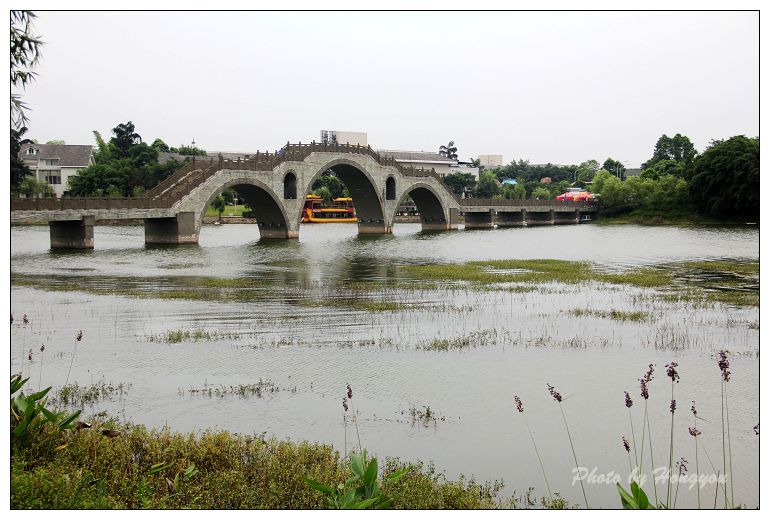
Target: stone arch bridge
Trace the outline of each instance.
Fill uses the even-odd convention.
[[[369,147],[345,144],[288,144],[276,153],[258,153],[244,161],[225,160],[221,157],[198,157],[189,162],[142,197],[122,198],[108,197],[11,199],[11,223],[49,222],[52,248],[93,248],[93,224],[101,220],[143,219],[145,228],[145,243],[150,244],[174,244],[197,243],[206,208],[226,188],[235,188],[253,210],[262,238],[287,239],[298,237],[304,200],[316,179],[327,170],[332,169],[348,188],[356,208],[359,234],[391,234],[398,206],[409,196],[413,199],[420,215],[423,230],[445,230],[457,228],[459,214],[464,214],[466,229],[579,223],[588,219],[596,207],[591,203],[530,200],[458,199],[434,171],[402,167],[392,157],[382,156]]]

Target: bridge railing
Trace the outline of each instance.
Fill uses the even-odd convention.
[[[171,207],[175,201],[167,197],[154,198],[150,197],[97,197],[27,198],[11,197],[11,211],[52,211],[112,209],[163,209]]]
[[[501,206],[546,206],[556,208],[595,208],[598,203],[587,201],[564,201],[550,200],[528,199],[499,199],[477,198],[470,198],[466,199],[460,199],[461,206],[482,206],[486,207]]]
[[[208,166],[214,162],[215,157],[192,157],[190,161],[188,161],[178,170],[162,181],[152,189],[147,191],[144,196],[149,197],[155,197],[160,195],[166,190],[178,182],[191,172],[197,169]]]

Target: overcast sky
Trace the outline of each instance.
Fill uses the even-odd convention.
[[[278,148],[286,142],[318,140],[321,129],[367,132],[373,148],[434,151],[453,138],[463,161],[481,154],[502,154],[506,163],[514,159],[569,164],[611,156],[634,168],[649,158],[660,134],[687,134],[700,152],[712,140],[738,134],[758,135],[759,114],[758,13],[547,13],[513,12],[491,13],[73,13],[39,12],[34,31],[46,40],[38,78],[22,96],[31,109],[29,136],[41,142],[61,138],[69,144],[94,144],[91,130],[98,130],[106,137],[117,123],[133,120],[139,134],[149,142],[159,137],[172,146],[194,142],[205,149],[248,152]]]

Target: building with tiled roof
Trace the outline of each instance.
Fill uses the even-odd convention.
[[[68,179],[82,169],[93,163],[93,150],[91,145],[41,144],[23,144],[18,155],[31,170],[35,179],[49,183],[53,188],[56,196],[60,198],[68,188]]]

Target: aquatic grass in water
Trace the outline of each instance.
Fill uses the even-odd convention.
[[[613,309],[608,311],[603,311],[580,308],[570,309],[569,314],[578,317],[595,317],[606,318],[618,321],[632,321],[636,322],[651,321],[652,317],[650,313],[638,311],[625,311]]]
[[[260,378],[258,382],[249,384],[229,385],[211,386],[206,384],[201,388],[188,388],[187,394],[211,398],[213,397],[222,398],[230,396],[236,396],[242,398],[246,398],[254,396],[259,398],[263,396],[276,393],[281,390],[278,385],[269,380],[263,380]],[[295,387],[290,389],[290,391],[297,391]],[[184,395],[181,390],[179,395]]]
[[[115,397],[122,398],[124,394],[133,386],[129,383],[122,383],[114,384],[103,379],[95,383],[88,385],[81,386],[77,383],[67,384],[57,390],[49,397],[49,401],[55,405],[64,407],[71,406],[82,406],[86,404],[92,404]]]
[[[151,342],[172,344],[184,342],[211,341],[222,339],[237,339],[241,334],[219,331],[208,331],[200,329],[179,329],[177,330],[171,330],[161,334],[152,335],[147,337],[147,341]]]
[[[509,332],[505,330],[500,332],[495,328],[491,328],[471,332],[471,333],[448,338],[436,338],[429,340],[424,340],[417,343],[416,347],[418,350],[433,351],[438,351],[461,350],[461,349],[495,344],[499,341],[510,341],[511,337]]]

